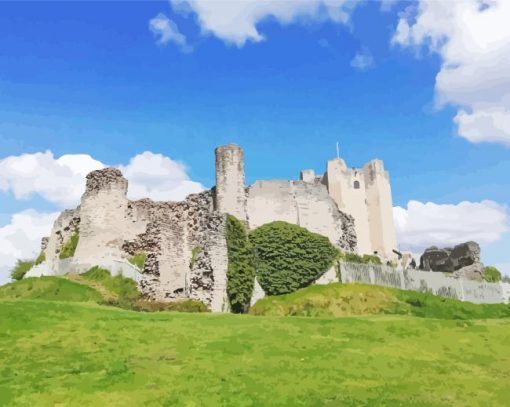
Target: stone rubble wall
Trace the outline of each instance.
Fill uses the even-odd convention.
[[[226,272],[228,265],[226,243],[224,234],[225,216],[214,212],[213,203],[213,194],[210,190],[202,193],[189,195],[184,202],[155,202],[144,200],[132,202],[130,211],[142,217],[146,223],[146,230],[131,240],[123,242],[123,249],[130,257],[143,250],[147,256],[142,282],[142,291],[150,298],[157,300],[168,300],[190,298],[202,301],[211,307],[212,311],[220,311],[225,308],[226,288]]]
[[[145,264],[140,276],[126,271],[139,283],[142,293],[149,299],[167,301],[189,298],[202,301],[214,311],[228,311],[227,282],[228,256],[225,235],[226,215],[233,215],[253,229],[276,219],[299,225],[328,237],[332,243],[346,251],[356,251],[356,236],[353,218],[340,211],[320,179],[307,183],[300,181],[259,181],[249,188],[245,188],[244,155],[242,149],[232,144],[216,149],[216,187],[209,191],[190,195],[182,202],[155,202],[149,199],[130,201],[127,197],[128,182],[118,169],[110,168],[94,171],[87,175],[86,190],[82,197],[80,206],[74,210],[65,211],[56,221],[48,241],[44,243],[47,261],[35,269],[34,273],[60,273],[64,270],[83,272],[96,265],[112,269],[118,264],[128,264],[130,258],[142,252],[146,254]],[[63,262],[58,258],[64,242],[79,229],[79,238],[74,257]]]
[[[43,238],[41,245],[44,251],[46,260],[47,262],[52,263],[57,262],[63,245],[80,226],[80,208],[72,210],[66,210],[61,213],[54,223],[51,234],[48,238]]]
[[[87,186],[80,205],[77,209],[63,212],[55,223],[45,251],[48,260],[34,270],[32,274],[57,275],[67,272],[84,272],[96,265],[107,268],[113,273],[120,267],[127,276],[139,282],[142,293],[149,299],[167,301],[186,298],[201,300],[214,311],[226,310],[226,275],[228,260],[224,232],[226,216],[214,211],[213,192],[209,191],[188,196],[183,202],[154,202],[148,199],[133,201],[127,199],[127,181],[117,169],[109,168],[90,173],[87,178]],[[79,227],[80,236],[74,257],[65,261],[58,258],[63,244]],[[138,275],[132,269],[139,271],[126,260],[143,251],[147,256],[144,268]],[[193,249],[198,252],[192,264]]]

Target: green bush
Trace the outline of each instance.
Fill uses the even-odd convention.
[[[145,262],[147,257],[146,253],[142,252],[140,252],[128,259],[129,263],[130,263],[135,266],[140,270],[142,271],[144,270]]]
[[[262,226],[250,233],[249,237],[252,244],[255,248],[257,272],[257,277],[261,286],[268,295],[279,295],[293,292],[312,283],[331,267],[334,261],[339,255],[339,251],[332,245],[327,237],[309,231],[299,226],[280,221],[276,221]]]
[[[346,262],[356,263],[371,264],[381,265],[382,263],[380,258],[376,255],[366,255],[361,256],[355,253],[343,253],[340,255],[340,259]]]
[[[227,292],[232,312],[237,313],[244,313],[248,311],[254,286],[255,275],[254,258],[253,251],[244,226],[240,221],[233,216],[228,215],[226,226],[226,237],[228,253]]]
[[[492,266],[489,266],[484,268],[483,277],[484,280],[488,282],[497,282],[501,281],[502,276],[500,272],[497,268]]]
[[[60,259],[64,259],[73,257],[79,240],[79,232],[77,229],[71,236],[64,244],[61,250],[59,257]]]
[[[44,251],[41,251],[41,252],[38,257],[37,257],[35,261],[35,265],[38,265],[44,262],[46,259]]]
[[[12,270],[11,271],[11,278],[14,280],[22,280],[26,273],[33,267],[34,263],[33,261],[29,261],[17,260],[16,264]]]
[[[136,282],[121,275],[111,276],[110,272],[97,266],[95,266],[80,276],[87,280],[94,281],[100,284],[112,293],[116,294],[120,303],[129,303],[138,300],[140,296]]]

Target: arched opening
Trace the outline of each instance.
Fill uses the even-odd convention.
[[[354,189],[360,189],[360,182],[356,180],[355,182],[354,180]]]

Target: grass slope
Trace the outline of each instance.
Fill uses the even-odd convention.
[[[259,301],[250,309],[250,313],[254,315],[331,317],[336,317],[358,315],[393,314],[412,315],[422,317],[453,319],[497,318],[510,317],[510,305],[506,304],[480,305],[436,296],[429,294],[368,285],[335,283],[327,285],[314,285],[290,294],[278,296],[267,297]]]
[[[102,300],[101,294],[93,288],[74,282],[62,278],[54,277],[38,277],[36,278],[28,278],[23,280],[0,286],[0,299],[31,299],[61,301],[79,301],[77,302],[92,301],[96,302]]]
[[[461,321],[420,318],[405,316],[380,316],[336,319],[260,317],[222,314],[137,313],[91,304],[17,300],[0,302],[0,405],[75,406],[168,406],[173,405],[206,406],[302,406],[336,405],[357,406],[389,405],[426,406],[507,405],[510,372],[510,319]]]

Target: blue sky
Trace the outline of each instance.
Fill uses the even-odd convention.
[[[457,89],[439,88],[436,77],[450,57],[445,49],[430,44],[441,34],[453,43],[462,35],[462,21],[457,31],[442,33],[438,27],[425,27],[430,33],[426,39],[402,31],[398,41],[398,25],[402,18],[412,30],[420,21],[419,17],[427,12],[419,2],[391,2],[390,10],[382,11],[380,2],[370,1],[346,7],[347,19],[327,18],[327,0],[319,10],[304,9],[284,18],[269,7],[264,15],[264,7],[243,26],[239,17],[229,27],[238,34],[221,32],[221,26],[223,7],[204,11],[199,4],[205,0],[175,0],[171,2],[36,2],[0,3],[0,159],[51,150],[56,159],[65,154],[86,154],[107,165],[125,165],[135,156],[147,150],[186,164],[187,177],[207,187],[214,185],[214,146],[234,141],[245,148],[247,179],[296,178],[302,168],[312,168],[321,173],[327,160],[335,156],[335,142],[340,142],[342,156],[350,166],[360,166],[372,158],[382,158],[392,177],[394,205],[406,208],[409,201],[432,202],[439,205],[493,201],[504,213],[510,202],[510,134],[505,134],[506,121],[495,130],[481,127],[461,129],[454,119],[461,108],[476,113],[494,99],[478,89],[481,100],[455,93]],[[13,214],[30,208],[40,212],[53,212],[62,208],[34,191],[17,200],[12,186],[2,188],[0,178],[0,227],[8,225]],[[510,237],[503,231],[484,245],[484,260],[491,263],[510,263]],[[172,21],[159,30],[149,28],[150,21],[159,15],[161,21]],[[503,109],[510,93],[510,81],[501,84]],[[249,37],[250,23],[264,39]],[[450,21],[455,24],[458,13],[453,9]],[[494,226],[481,220],[481,228]],[[509,28],[502,27],[504,39]]]

